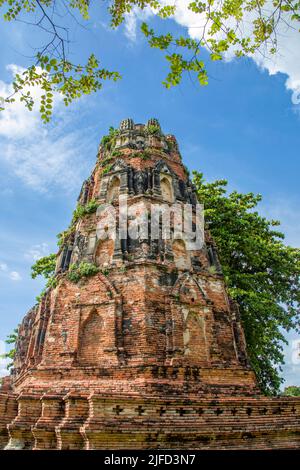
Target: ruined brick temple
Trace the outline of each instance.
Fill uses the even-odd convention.
[[[48,290],[40,302],[27,313],[20,327],[14,368],[10,377],[4,379],[0,395],[0,449],[250,449],[297,448],[300,444],[300,400],[295,398],[270,398],[262,396],[247,358],[246,346],[238,307],[227,295],[216,246],[207,230],[203,248],[195,251],[188,250],[184,238],[159,239],[108,239],[98,237],[96,227],[102,216],[101,210],[85,211],[91,201],[99,206],[109,203],[119,210],[119,195],[127,195],[128,205],[142,202],[147,207],[152,204],[172,203],[197,205],[197,195],[183,165],[175,136],[163,134],[157,120],[151,118],[145,126],[126,118],[118,129],[102,140],[93,172],[83,185],[78,202],[83,210],[64,234],[57,257],[56,286]],[[93,275],[72,279],[69,273],[84,262],[96,268]]]

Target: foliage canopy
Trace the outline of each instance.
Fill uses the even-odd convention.
[[[203,55],[203,47],[208,50],[212,61],[222,60],[229,51],[237,57],[254,54],[256,52],[275,54],[277,50],[277,38],[284,26],[299,29],[300,13],[300,0],[225,0],[221,1],[211,0],[186,0],[186,8],[195,15],[195,22],[198,31],[197,39],[190,37],[184,29],[182,34],[170,33],[160,34],[144,22],[140,28],[151,47],[163,51],[170,68],[163,85],[168,88],[178,85],[186,72],[195,76],[201,86],[208,83],[207,65]],[[92,93],[101,89],[105,80],[118,81],[121,77],[118,71],[111,71],[100,65],[100,60],[92,52],[87,59],[86,64],[74,64],[70,58],[71,54],[69,34],[71,29],[75,30],[78,24],[78,18],[85,22],[89,20],[91,12],[91,2],[84,0],[0,0],[0,5],[4,12],[3,18],[9,22],[20,21],[34,27],[39,28],[45,42],[41,45],[36,44],[34,61],[21,73],[15,75],[12,94],[2,98],[2,109],[11,102],[19,98],[30,111],[35,103],[31,87],[40,87],[43,91],[40,103],[40,111],[42,120],[47,123],[51,117],[55,92],[61,93],[66,106],[83,95]],[[126,15],[146,11],[150,12],[156,18],[162,21],[173,18],[178,12],[179,4],[174,0],[103,0],[109,16],[111,28],[117,28],[125,21]]]
[[[284,396],[299,397],[300,395],[300,387],[298,386],[289,386],[285,388],[283,394]]]

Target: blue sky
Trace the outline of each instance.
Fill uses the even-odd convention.
[[[51,125],[42,125],[36,111],[29,113],[18,104],[5,114],[0,115],[0,194],[1,200],[0,223],[0,341],[4,339],[21,320],[43,287],[43,280],[31,280],[30,267],[36,258],[56,250],[56,234],[68,226],[82,182],[92,169],[100,139],[111,125],[118,126],[122,119],[132,117],[135,122],[145,122],[151,117],[158,118],[164,131],[176,135],[186,165],[191,169],[201,170],[210,181],[219,178],[229,179],[229,188],[263,194],[261,212],[269,217],[280,218],[287,243],[299,247],[300,237],[299,205],[300,201],[299,186],[300,106],[292,103],[292,90],[288,90],[286,82],[291,76],[295,82],[295,70],[291,69],[290,75],[279,73],[270,76],[271,67],[264,69],[248,58],[209,65],[209,86],[200,88],[190,77],[185,77],[181,85],[166,91],[161,84],[168,70],[160,52],[149,49],[143,38],[134,31],[131,23],[117,31],[108,31],[105,15],[95,14],[86,31],[78,27],[72,37],[71,53],[73,61],[84,62],[91,50],[100,58],[104,67],[120,71],[123,77],[117,84],[106,83],[100,93],[82,99],[67,109],[57,99]],[[0,94],[9,86],[13,70],[27,65],[34,41],[43,39],[38,34],[21,24],[8,25],[1,22],[0,33],[1,46],[0,63]],[[300,365],[292,362],[292,349],[299,338],[291,332],[286,350],[286,365],[284,369],[286,384],[300,384]],[[170,20],[166,26],[180,32],[182,26]],[[282,70],[289,71],[288,66]]]

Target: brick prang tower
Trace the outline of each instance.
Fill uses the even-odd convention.
[[[150,119],[146,125],[134,123],[132,119],[126,119],[101,142],[94,170],[82,187],[78,201],[79,207],[69,229],[63,234],[57,258],[55,287],[48,290],[40,302],[27,313],[20,327],[13,374],[4,380],[0,394],[0,448],[15,449],[144,449],[166,448],[185,449],[241,449],[298,448],[300,443],[300,400],[295,398],[268,398],[261,395],[247,357],[246,345],[238,307],[227,295],[216,246],[207,230],[202,248],[189,250],[184,236],[165,239],[160,228],[158,238],[151,237],[151,208],[162,205],[182,207],[189,203],[195,212],[197,201],[196,191],[182,162],[176,139],[173,135],[163,135],[158,120]],[[99,231],[99,222],[105,227],[109,206],[115,212],[118,227],[121,201],[127,198],[128,214],[127,237],[104,237]],[[149,233],[136,239],[130,236],[135,221],[132,212],[143,214],[148,212]]]

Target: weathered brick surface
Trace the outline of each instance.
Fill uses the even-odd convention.
[[[98,211],[81,218],[60,248],[57,261],[57,287],[47,292],[40,304],[29,311],[20,327],[14,371],[10,380],[6,380],[0,396],[0,446],[9,448],[42,449],[71,449],[186,448],[205,449],[298,448],[300,441],[300,399],[270,399],[262,397],[247,358],[246,345],[238,307],[227,295],[216,248],[209,232],[205,232],[205,242],[202,249],[189,251],[184,240],[140,238],[135,240],[129,236],[123,241],[98,239],[96,227],[104,212]],[[150,135],[146,127],[127,120],[122,123],[113,153],[100,145],[97,163],[90,178],[84,183],[78,200],[82,205],[95,198],[100,204],[112,203],[118,215],[119,194],[128,196],[129,209],[139,202],[137,212],[142,213],[154,204],[189,203],[195,210],[196,194],[182,164],[174,136]],[[82,262],[95,263],[102,271],[77,283],[68,280],[69,264]],[[135,221],[129,218],[128,231]],[[112,166],[104,167],[108,159]]]

